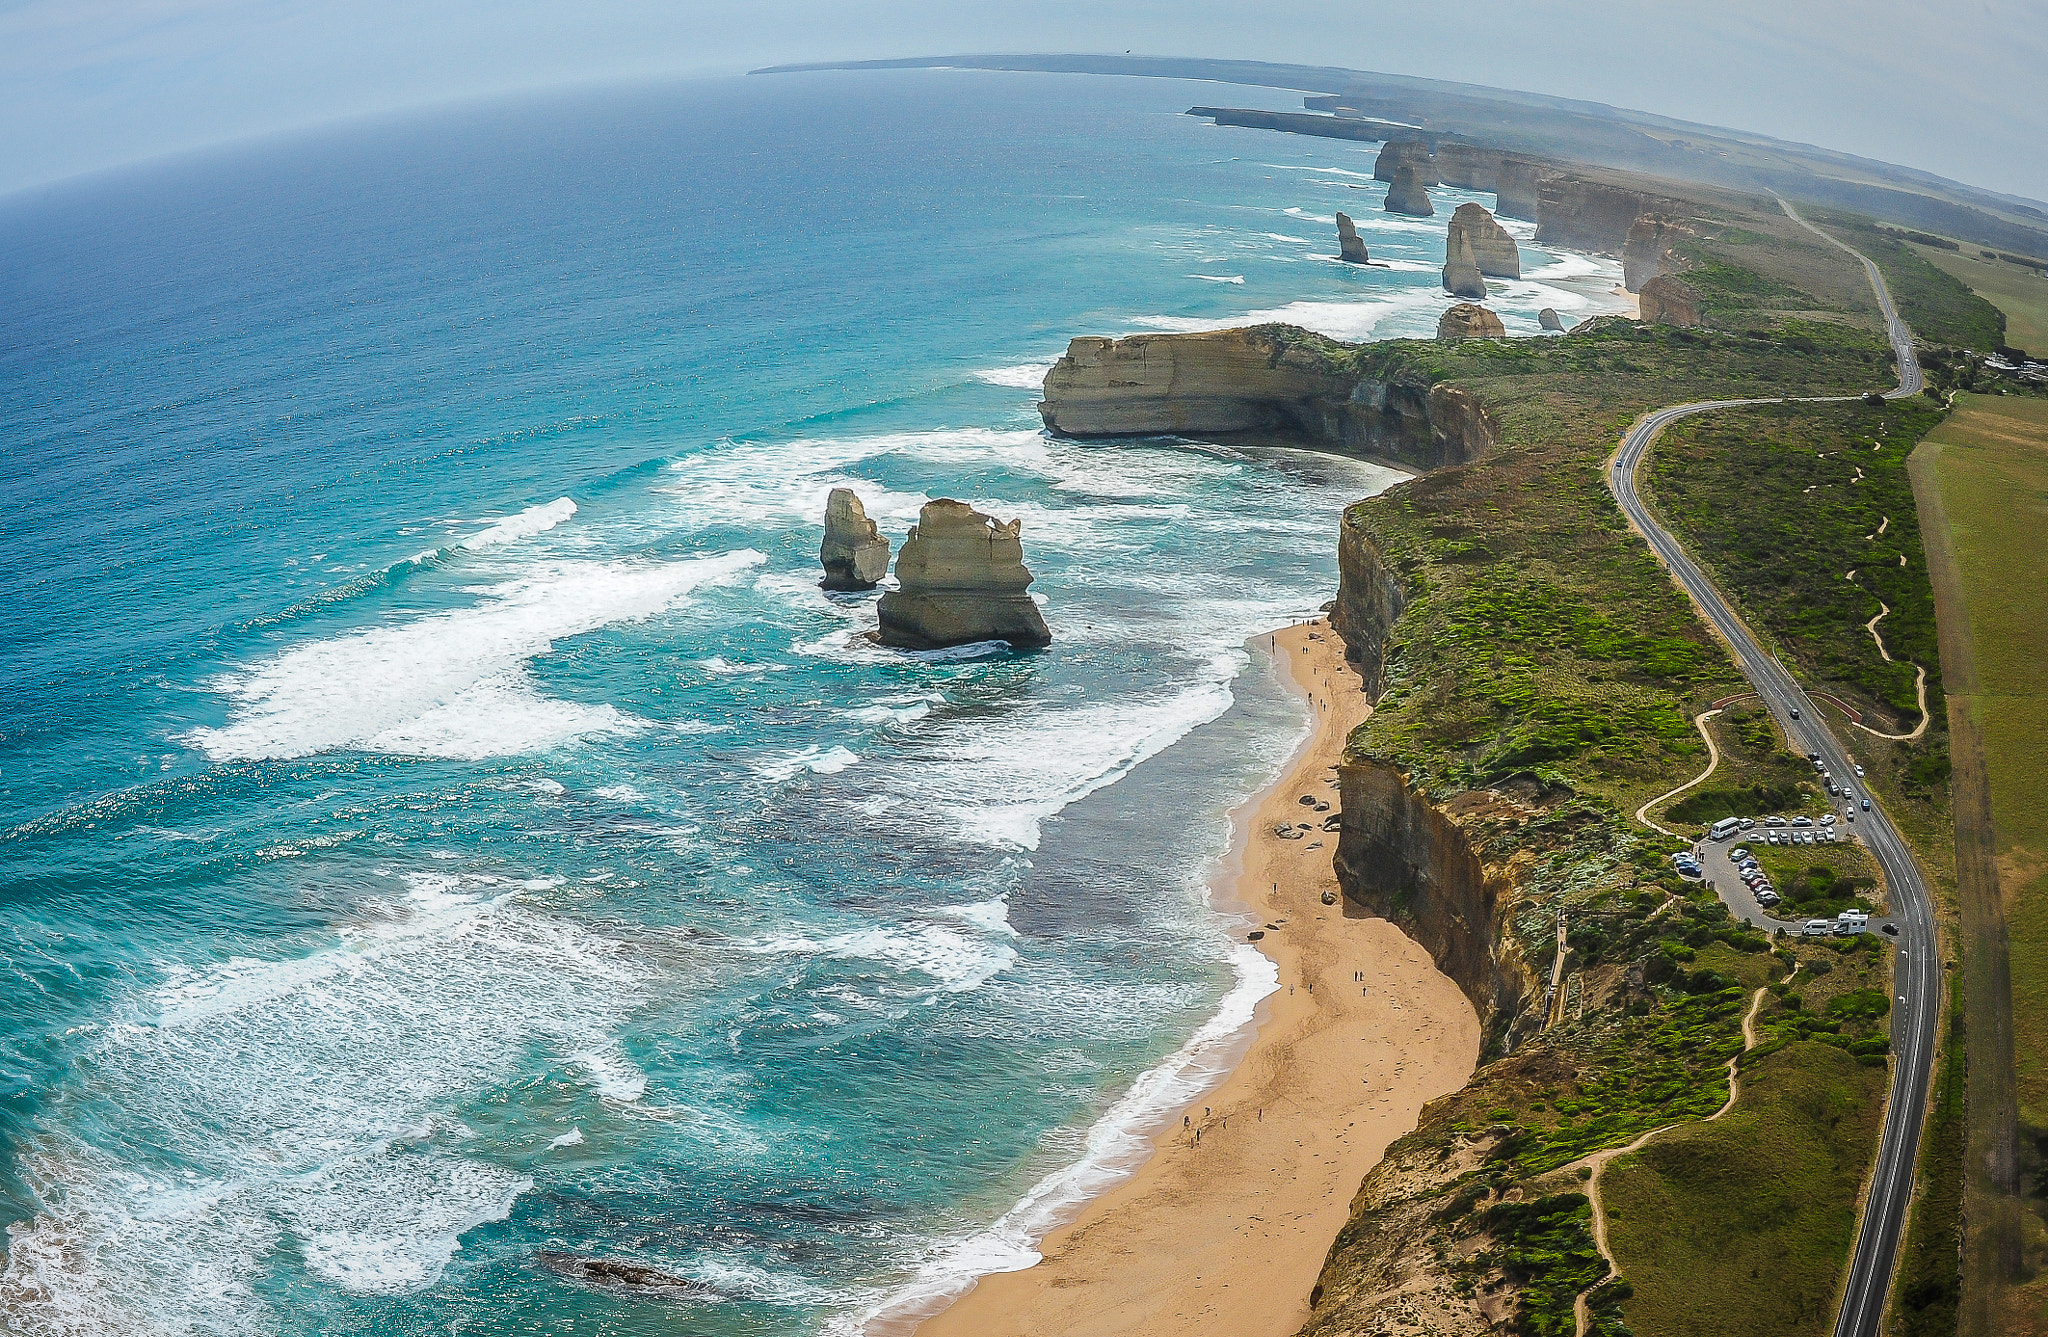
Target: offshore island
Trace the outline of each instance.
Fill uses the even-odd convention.
[[[1981,573],[1951,540],[1939,456],[1987,433],[2048,443],[2048,369],[2008,341],[2008,318],[1949,256],[2048,274],[2048,216],[2022,202],[1856,159],[1529,95],[1304,67],[1083,57],[961,57],[881,63],[1172,75],[1317,89],[1301,114],[1193,108],[1220,126],[1376,142],[1387,211],[1428,216],[1437,185],[1496,193],[1495,206],[1458,205],[1443,262],[1446,310],[1436,339],[1344,344],[1288,325],[1074,340],[1045,378],[1040,414],[1054,435],[1293,445],[1394,464],[1415,476],[1343,514],[1329,615],[1251,646],[1297,692],[1312,727],[1278,781],[1243,807],[1216,900],[1274,962],[1279,980],[1235,1069],[1158,1133],[1147,1163],[1042,1241],[1037,1266],[985,1278],[953,1304],[887,1312],[870,1329],[954,1333],[1822,1333],[2004,1331],[2031,1305],[2039,1208],[1998,1161],[1967,1166],[1966,1145],[2011,1143],[2017,1115],[1997,882],[1961,813],[1987,807],[1977,726],[1942,681],[1971,655],[1964,607]],[[1619,256],[1635,311],[1512,339],[1485,305],[1489,280],[1520,272],[1495,215],[1535,221],[1538,242]],[[1963,1015],[2006,1037],[1963,1064]],[[1347,216],[1338,215],[1340,258],[1371,264]]]

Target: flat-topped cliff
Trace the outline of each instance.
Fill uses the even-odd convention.
[[[1618,254],[1624,249],[1631,227],[1644,213],[1671,214],[1685,210],[1681,202],[1646,191],[1589,180],[1572,174],[1545,174],[1538,184],[1537,243]]]
[[[1047,428],[1058,435],[1081,437],[1181,435],[1228,442],[1297,444],[1424,469],[1472,460],[1492,449],[1494,428],[1472,394],[1411,372],[1375,372],[1361,356],[1362,350],[1284,324],[1212,332],[1076,338],[1046,377],[1040,411]]]
[[[1394,140],[1386,143],[1375,159],[1374,179],[1392,183],[1404,167],[1413,170],[1418,186],[1427,187],[1439,185],[1438,169],[1434,156],[1428,144],[1418,140]]]

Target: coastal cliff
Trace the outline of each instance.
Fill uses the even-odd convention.
[[[1685,208],[1680,202],[1642,190],[1593,181],[1567,174],[1544,175],[1538,186],[1536,243],[1614,254],[1624,251],[1632,225],[1645,214],[1671,214]]]
[[[1366,366],[1360,350],[1284,324],[1201,333],[1075,339],[1046,377],[1040,411],[1047,429],[1058,435],[1080,437],[1182,435],[1233,443],[1296,444],[1425,470],[1470,461],[1491,450],[1496,436],[1490,419],[1470,392],[1406,371],[1381,371]]]

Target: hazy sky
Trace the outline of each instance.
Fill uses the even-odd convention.
[[[981,51],[1086,51],[1230,57],[1341,65],[1582,97],[1844,149],[2041,200],[2048,186],[2048,0],[1471,0],[1218,3],[1214,0],[761,0],[728,4],[678,0],[0,0],[0,192],[193,147],[462,98],[616,80],[736,72],[773,62]]]

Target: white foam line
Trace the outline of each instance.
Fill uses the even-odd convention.
[[[981,1276],[1033,1267],[1042,1257],[1036,1247],[1051,1231],[1077,1215],[1079,1207],[1126,1179],[1150,1156],[1152,1140],[1176,1109],[1184,1107],[1228,1073],[1239,1036],[1252,1024],[1258,1002],[1279,988],[1277,964],[1247,944],[1236,944],[1229,957],[1237,980],[1214,1014],[1173,1055],[1138,1077],[1126,1093],[1089,1129],[1082,1158],[1042,1178],[1009,1211],[983,1231],[945,1246],[905,1283],[869,1311],[835,1321],[826,1330],[835,1337],[856,1337],[880,1319],[904,1319],[934,1312],[964,1292]]]

